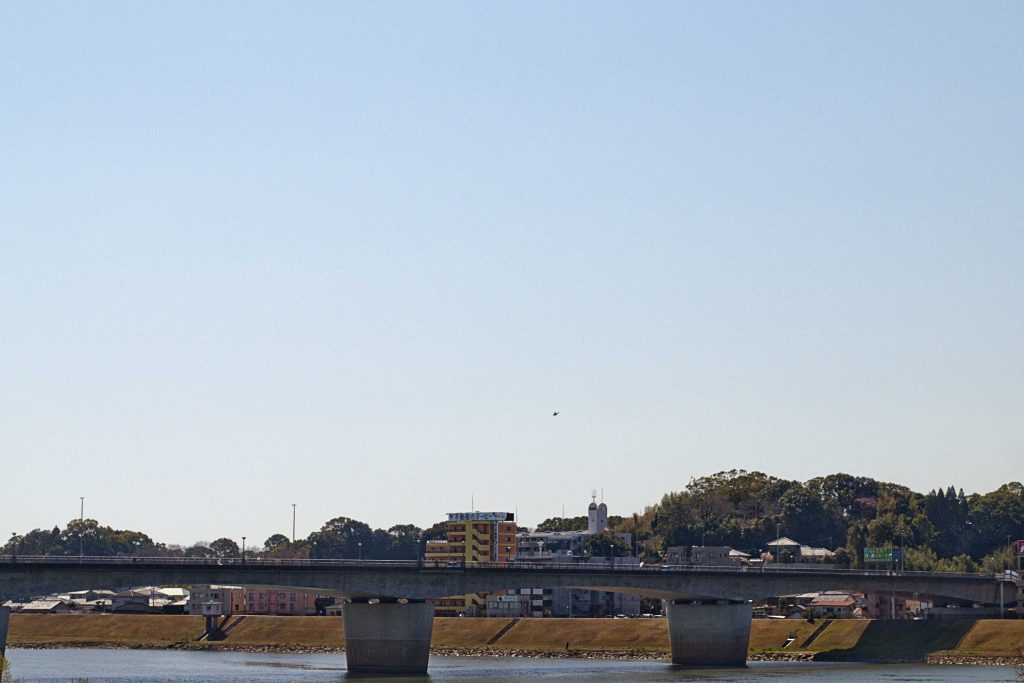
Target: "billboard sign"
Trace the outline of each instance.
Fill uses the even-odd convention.
[[[1024,539],[1016,540],[1015,544],[1018,557],[1019,556],[1024,557]]]
[[[864,549],[864,561],[878,563],[891,563],[900,559],[900,553],[899,549],[891,547],[868,547]]]
[[[481,521],[501,522],[506,521],[514,521],[514,514],[507,512],[470,512],[466,513],[448,513],[448,522]]]

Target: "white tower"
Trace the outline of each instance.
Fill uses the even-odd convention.
[[[602,530],[599,526],[599,509],[596,500],[597,495],[596,491],[592,491],[592,501],[588,507],[588,534],[595,534]]]
[[[608,509],[606,504],[602,502],[602,503],[598,505],[597,512],[597,531],[600,532],[605,531],[608,527]]]

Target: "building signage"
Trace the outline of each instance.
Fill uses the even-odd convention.
[[[864,562],[891,563],[899,560],[900,554],[899,549],[891,547],[868,547],[864,549]]]
[[[1018,556],[1024,557],[1024,539],[1015,541],[1015,543]]]
[[[495,522],[514,521],[514,514],[506,512],[468,512],[464,513],[448,513],[448,522],[485,521]]]

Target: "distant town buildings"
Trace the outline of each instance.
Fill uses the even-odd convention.
[[[836,554],[827,548],[807,546],[787,537],[781,537],[766,544],[772,556],[772,561],[782,563],[793,563],[797,564],[808,563],[833,563]]]
[[[423,561],[441,566],[461,565],[469,562],[600,563],[618,566],[640,563],[629,554],[619,557],[590,556],[587,541],[593,536],[608,531],[608,509],[606,504],[593,501],[588,505],[587,530],[537,532],[517,529],[513,513],[503,512],[448,513],[445,540],[428,540]],[[503,616],[516,617],[537,616],[598,616],[640,613],[639,597],[601,591],[539,587],[441,598],[433,601],[437,616]],[[613,535],[622,540],[627,547],[631,547],[632,534],[617,532]]]
[[[740,566],[750,560],[750,555],[734,549],[728,546],[673,546],[667,548],[665,564],[673,565],[724,566]]]
[[[487,616],[528,617],[598,617],[622,615],[633,616],[641,614],[641,599],[637,596],[614,592],[557,587],[559,588],[541,588],[509,589],[506,595],[492,595],[487,598]],[[639,563],[633,558],[621,558],[615,561],[615,566]],[[605,563],[607,558],[589,558],[580,562]]]
[[[602,591],[562,588],[529,588],[507,591],[507,596],[492,596],[487,603],[487,616],[547,617],[589,617],[622,615],[633,616],[641,613],[641,602],[638,596]],[[602,564],[612,566],[639,566],[639,560],[629,554],[622,556],[592,556],[588,549],[590,539],[597,534],[608,532],[608,506],[603,502],[597,503],[594,495],[588,507],[587,530],[561,531],[523,531],[518,534],[516,562],[545,563]],[[612,535],[621,540],[628,549],[632,547],[632,534],[624,532],[616,532]]]
[[[97,612],[121,614],[181,614],[185,612],[189,591],[183,588],[146,586],[118,592],[92,589],[74,591],[42,597],[26,602],[9,601],[3,605],[10,607],[14,612],[35,613],[84,613]]]
[[[593,499],[588,508],[587,530],[565,531],[522,531],[517,536],[517,548],[516,559],[520,561],[541,561],[548,562],[569,561],[587,556],[586,544],[590,537],[608,530],[608,508],[604,502],[599,504]],[[614,536],[624,541],[627,546],[632,547],[632,535],[625,532],[615,532]]]

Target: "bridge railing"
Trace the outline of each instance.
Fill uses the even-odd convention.
[[[231,568],[250,570],[278,568],[283,569],[372,569],[393,570],[404,569],[457,571],[461,570],[530,572],[534,573],[553,572],[609,573],[630,574],[634,573],[745,574],[815,574],[872,577],[943,578],[958,578],[980,580],[1007,580],[1003,574],[981,574],[942,572],[825,568],[810,565],[772,564],[755,567],[732,565],[712,565],[618,564],[614,562],[559,562],[537,561],[491,562],[457,562],[422,560],[379,560],[235,557],[225,558],[165,557],[0,555],[0,564],[81,566],[123,568],[139,567],[212,569]]]

